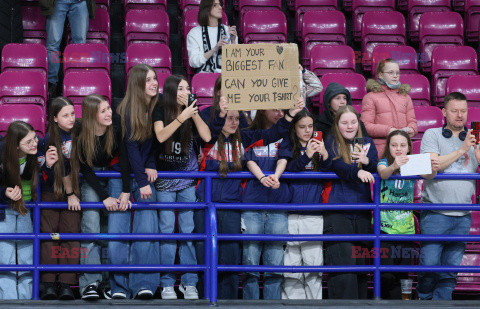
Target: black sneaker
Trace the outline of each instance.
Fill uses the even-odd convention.
[[[153,292],[149,290],[145,289],[143,289],[139,291],[135,297],[135,299],[149,300],[153,298]]]
[[[62,283],[58,283],[58,287],[57,294],[59,300],[74,300],[75,298],[73,292],[68,284]]]
[[[95,300],[99,299],[99,295],[97,291],[97,287],[95,284],[91,284],[87,286],[83,292],[82,296],[82,300]]]
[[[57,299],[57,295],[56,291],[55,284],[51,282],[45,282],[44,284],[43,282],[43,287],[40,291],[40,299],[43,300],[55,300]]]

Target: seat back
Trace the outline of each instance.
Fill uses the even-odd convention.
[[[45,45],[46,39],[46,17],[40,14],[40,6],[22,6],[22,19],[24,43],[37,43]]]
[[[155,69],[159,69],[159,71],[171,74],[172,70],[172,58],[171,53],[169,47],[163,44],[155,43],[139,43],[129,46],[127,51],[126,62],[126,76],[128,77],[129,72],[131,68],[137,64],[141,63],[145,63],[151,66]]]
[[[168,77],[172,74],[164,72],[161,72],[157,69],[156,68],[157,79],[158,83],[159,93],[162,93],[163,95],[163,91],[164,83],[167,77]]]
[[[303,19],[304,13],[308,11],[337,11],[337,0],[296,0],[294,3],[296,34],[297,38],[300,38]]]
[[[45,110],[41,106],[30,104],[26,104],[19,108],[15,105],[4,104],[0,104],[0,134],[4,136],[11,122],[21,120],[26,122],[32,125],[35,131],[39,136],[43,137],[45,134]]]
[[[467,126],[470,126],[471,121],[480,121],[478,110],[480,107],[480,75],[454,75],[449,77],[446,83],[446,93],[457,92],[464,94],[467,98],[468,103],[469,107],[467,121]],[[473,107],[478,107],[474,109]]]
[[[400,75],[400,80],[402,84],[410,84],[411,90],[409,94],[412,100],[414,106],[417,105],[431,106],[430,97],[431,99],[430,92],[430,84],[426,76],[419,74],[403,74],[403,71],[401,77]]]
[[[76,105],[81,105],[83,98],[91,94],[98,94],[104,96],[111,105],[112,99],[112,88],[110,78],[105,72],[95,71],[91,72],[87,71],[85,72],[70,72],[65,75],[63,83],[63,96],[68,98]]]
[[[89,26],[86,38],[86,43],[101,43],[105,45],[109,50],[110,46],[110,17],[107,9],[103,7],[97,6],[95,13],[95,19],[89,19]],[[69,32],[67,37],[67,41],[69,44],[72,42],[71,31],[69,28]]]
[[[86,70],[93,71],[103,71],[110,75],[110,54],[106,46],[100,43],[86,43],[84,44],[70,44],[65,47],[63,58],[63,70],[64,74],[71,71],[82,71]]]
[[[214,93],[214,89],[215,83],[219,75],[221,74],[217,73],[199,73],[194,75],[192,79],[192,93],[195,93],[197,96],[197,105],[212,105]]]
[[[167,11],[167,0],[124,0],[124,11],[126,15],[130,10],[162,10]]]
[[[192,9],[196,9],[198,10],[201,0],[180,0],[179,3],[179,8],[181,12],[184,12]]]
[[[352,14],[353,32],[354,40],[359,42],[361,39],[361,35],[362,23],[363,15],[368,11],[395,11],[395,0],[352,0],[352,4],[353,16]]]
[[[417,121],[418,131],[419,133],[411,139],[421,139],[425,131],[430,128],[435,128],[440,127],[444,125],[444,118],[441,109],[435,106],[414,106],[415,116]]]
[[[282,5],[282,1],[280,0],[238,0],[239,22],[239,34],[242,35],[244,30],[245,21],[244,20],[246,12],[259,10],[264,11],[281,11]]]
[[[311,65],[310,70],[318,76],[322,76],[327,73],[355,73],[355,54],[352,48],[346,45],[316,45],[312,48],[311,55]]]
[[[465,0],[465,20],[466,40],[470,42],[478,42],[479,38],[480,14],[480,0]]]
[[[34,71],[6,71],[0,74],[0,104],[34,104],[42,106],[42,108],[46,105],[47,95],[47,81],[45,77],[42,73]]]
[[[408,0],[408,24],[409,34],[410,40],[414,42],[418,42],[419,28],[419,21],[422,14],[426,12],[440,12],[451,11],[450,0]]]
[[[46,80],[48,73],[48,55],[45,46],[40,44],[29,44],[21,43],[23,44],[9,43],[3,47],[1,55],[1,72],[12,70],[20,70],[37,71],[42,73]]]
[[[125,50],[133,43],[137,43],[156,42],[168,45],[169,43],[170,24],[168,15],[165,10],[159,9],[155,9],[151,10],[131,10],[127,12],[125,19]]]
[[[245,44],[262,42],[269,43],[283,43],[287,41],[287,23],[286,18],[283,12],[279,10],[272,10],[268,11],[260,10],[250,10],[245,12],[243,23],[243,40]]]

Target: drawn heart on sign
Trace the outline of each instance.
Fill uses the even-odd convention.
[[[283,47],[281,46],[276,46],[277,53],[280,55],[281,55],[283,51]]]

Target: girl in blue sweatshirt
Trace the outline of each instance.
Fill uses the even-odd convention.
[[[134,174],[134,178],[131,183],[131,190],[136,203],[146,202],[151,203],[156,201],[153,184],[157,178],[157,172],[152,148],[153,138],[153,130],[152,113],[158,99],[158,83],[156,73],[151,66],[144,64],[138,64],[130,70],[126,93],[124,98],[118,107],[116,112],[121,116],[122,135],[125,145],[131,170]],[[115,244],[116,249],[109,253],[111,257],[116,257],[115,264],[159,264],[159,247],[157,241],[135,241],[129,246],[128,242],[120,241]],[[109,216],[109,233],[158,233],[157,210],[135,210],[132,229],[130,228],[131,214],[129,210],[122,212],[117,212],[115,216]],[[121,292],[139,299],[151,299],[160,281],[159,273],[151,272],[144,273],[132,271],[121,285],[129,287],[129,291],[120,290],[111,292]],[[119,294],[117,298],[125,298]]]
[[[378,155],[372,139],[365,136],[363,145],[354,144],[355,138],[362,138],[362,132],[359,125],[359,114],[350,104],[339,108],[335,116],[332,134],[326,140],[326,148],[332,161],[331,167],[327,169],[336,173],[340,180],[333,181],[330,188],[326,188],[329,203],[351,204],[372,202],[370,186],[374,181],[373,173],[377,171]],[[324,234],[369,234],[371,229],[370,211],[330,211],[324,213]],[[358,273],[328,273],[328,293],[330,299],[367,299],[367,279],[366,274]],[[362,242],[325,242],[325,265],[365,265],[365,259],[352,253],[357,248],[367,248],[368,243]]]
[[[226,112],[226,99],[222,97],[220,103],[221,111],[216,117],[217,121],[224,124],[218,137],[213,136],[211,143],[207,144],[203,150],[204,156],[199,170],[216,171],[221,176],[226,176],[229,172],[240,171],[244,165],[244,150],[254,145],[268,145],[278,140],[287,134],[290,122],[296,113],[300,111],[304,105],[301,97],[296,104],[297,109],[291,109],[284,118],[282,118],[268,130],[239,130],[239,112],[234,110]],[[212,202],[225,203],[240,203],[242,199],[242,192],[241,179],[212,179]],[[241,230],[240,222],[241,220],[240,211],[234,210],[217,210],[218,233],[225,234],[239,234]],[[218,280],[218,298],[223,299],[238,299],[238,275],[234,273],[220,273]],[[239,265],[241,255],[239,242],[220,242],[219,247],[219,264],[228,265]],[[202,180],[197,187],[196,193],[201,200],[205,200],[205,181]],[[201,265],[204,260],[203,253],[196,256],[198,261]],[[196,228],[197,232],[203,232],[203,226],[201,222]]]
[[[243,203],[290,203],[291,195],[287,184],[279,181],[275,171],[279,145],[287,134],[279,139],[268,144],[256,143],[249,147],[245,154],[247,169],[258,179],[251,179],[247,181],[242,198]],[[286,211],[264,210],[249,210],[241,212],[241,220],[242,234],[287,234],[287,215]],[[263,265],[283,265],[283,242],[275,242],[245,241],[243,247],[243,265],[258,265],[263,254]],[[284,116],[282,110],[258,110],[249,130],[264,130],[270,128]],[[282,273],[266,272],[264,278],[263,299],[281,299],[281,291]],[[259,299],[260,291],[258,283],[260,272],[247,272],[244,282],[243,291],[243,299]]]
[[[294,117],[289,132],[289,138],[284,139],[281,144],[278,156],[277,170],[281,173],[285,170],[289,172],[318,171],[325,169],[331,162],[323,142],[312,138],[314,131],[314,123],[313,116],[307,110],[303,110]],[[285,279],[282,294],[282,299],[322,299],[322,273],[313,272],[311,273],[284,273]],[[314,266],[323,265],[323,249],[321,241],[287,242],[284,258],[284,266]],[[290,211],[288,215],[288,234],[323,234],[323,218],[320,211],[310,212]],[[303,180],[293,180],[289,182],[293,203],[305,203],[318,204],[322,203],[322,196],[323,186],[321,180],[307,179]]]

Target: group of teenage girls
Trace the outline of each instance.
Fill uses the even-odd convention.
[[[158,94],[159,85],[153,68],[141,63],[130,70],[126,95],[114,114],[106,98],[95,94],[85,97],[82,103],[82,118],[76,120],[73,103],[60,96],[49,105],[48,133],[40,141],[29,123],[18,121],[11,123],[1,145],[1,180],[0,201],[11,205],[0,213],[0,233],[32,232],[32,221],[25,203],[36,199],[36,186],[41,185],[41,201],[65,201],[69,209],[41,209],[41,233],[100,233],[101,214],[108,216],[108,233],[175,233],[176,211],[169,209],[149,209],[147,203],[205,201],[205,182],[201,179],[160,179],[156,171],[216,171],[221,177],[212,181],[212,203],[368,203],[372,201],[370,186],[374,181],[373,173],[378,171],[382,179],[382,202],[413,202],[413,181],[387,180],[407,162],[412,150],[409,130],[394,127],[387,133],[385,153],[379,162],[376,145],[367,133],[346,89],[335,83],[329,84],[324,95],[325,112],[318,120],[308,112],[301,97],[290,110],[258,110],[252,121],[244,112],[229,110],[226,99],[220,96],[220,76],[216,83],[213,106],[200,112],[197,106],[189,103],[190,86],[184,76],[172,75],[165,80],[162,96]],[[217,210],[217,229],[219,234],[369,234],[371,227],[370,211],[291,211],[269,210]],[[219,241],[217,262],[222,265],[259,265],[262,258],[263,265],[323,265],[323,242],[246,241],[242,243],[235,241]],[[110,296],[116,299],[151,299],[160,284],[162,299],[176,299],[175,272],[110,272]],[[108,241],[108,259],[111,264],[175,264],[177,241],[112,241]],[[266,272],[263,279],[263,299],[322,299],[322,273],[283,273]],[[40,263],[45,264],[101,264],[101,246],[93,240],[79,242],[58,240],[42,241]],[[354,273],[328,273],[328,298],[367,298],[366,275]],[[41,272],[41,298],[46,299],[74,299],[70,286],[78,282],[75,272]],[[0,299],[31,298],[31,273],[3,272],[0,276]],[[325,265],[363,265],[366,259],[352,255],[352,246],[371,247],[370,243],[348,242],[325,242]],[[27,241],[2,240],[0,244],[0,264],[32,264],[32,243]],[[382,233],[414,233],[412,211],[382,211]],[[177,210],[178,232],[183,233],[204,233],[204,211]],[[180,264],[201,264],[205,262],[203,242],[181,241],[178,246]],[[179,290],[186,299],[198,299],[203,293],[201,274],[186,272],[181,275]],[[238,299],[239,277],[236,273],[220,272],[218,276],[218,299]],[[82,299],[98,299],[101,272],[87,272],[78,277]],[[308,171],[335,172],[341,180],[282,180],[283,171],[295,172]],[[247,272],[243,277],[243,299],[259,299],[259,272]],[[224,178],[228,173],[248,169],[256,178],[247,180]],[[122,173],[120,178],[100,178],[94,172],[112,170]],[[399,288],[400,275],[385,273],[391,277],[389,291]],[[323,139],[313,139],[316,124],[323,128]],[[82,202],[103,202],[105,209],[92,208]],[[131,199],[147,205],[132,211]],[[392,293],[392,298],[400,298],[400,294]],[[71,254],[78,248],[81,254]]]

